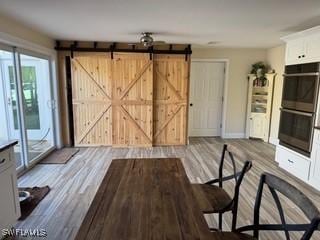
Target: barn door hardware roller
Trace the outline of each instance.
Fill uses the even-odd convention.
[[[71,47],[70,45],[71,49],[71,55],[70,53],[71,57],[72,58],[73,58],[75,49],[77,48],[78,44],[77,40],[76,42],[75,40],[72,45],[71,43]]]
[[[152,46],[150,47],[149,48],[149,53],[150,51],[149,56],[151,62],[153,57],[153,55],[152,57],[153,53],[153,46]]]
[[[185,48],[185,61],[188,61],[188,55],[190,54],[191,50],[191,46],[189,43],[188,47]]]
[[[56,47],[54,48],[60,48],[60,41],[57,40],[56,43]]]
[[[115,42],[110,46],[111,58],[112,59],[113,59],[113,55],[114,51],[116,48],[116,43]]]

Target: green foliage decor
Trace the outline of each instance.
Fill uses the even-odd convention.
[[[268,72],[269,68],[270,67],[262,62],[258,62],[252,65],[252,67],[251,74],[255,74],[257,79],[258,79],[262,81],[266,80],[265,74]]]

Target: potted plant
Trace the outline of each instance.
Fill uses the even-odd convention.
[[[268,71],[269,67],[265,64],[262,62],[258,62],[252,65],[252,67],[251,74],[255,74],[257,80],[261,82],[264,87],[266,84],[267,79],[266,79],[265,75]]]

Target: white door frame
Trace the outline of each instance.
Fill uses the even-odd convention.
[[[192,66],[192,62],[221,62],[225,64],[225,71],[223,85],[223,93],[222,98],[223,96],[222,109],[222,114],[221,125],[222,123],[221,132],[221,137],[224,138],[225,138],[226,118],[227,103],[227,99],[229,75],[229,59],[211,58],[205,58],[207,59],[201,58],[191,58],[191,64]],[[189,84],[189,85],[191,89],[191,84]],[[189,105],[188,107],[188,113],[189,111]],[[190,137],[188,133],[188,138]],[[189,88],[189,94],[190,92],[190,90]],[[190,94],[189,95],[189,99],[190,98]],[[190,116],[190,114],[187,115]],[[190,99],[189,100],[190,103]]]

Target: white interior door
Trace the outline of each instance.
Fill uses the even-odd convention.
[[[189,122],[189,136],[221,136],[222,104],[223,98],[223,88],[225,69],[225,62],[218,62],[192,61],[191,65],[190,92]]]

